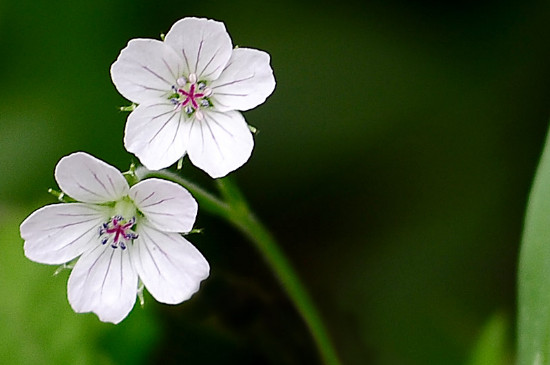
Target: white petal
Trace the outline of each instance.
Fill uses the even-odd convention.
[[[169,304],[176,304],[188,299],[199,289],[200,284],[209,274],[209,264],[199,251],[189,242],[178,234],[158,231],[145,223],[138,226],[139,238],[135,240],[132,252],[132,259],[140,278],[147,289],[157,301]]]
[[[58,163],[55,170],[55,178],[63,192],[76,200],[88,203],[102,203],[115,201],[128,194],[129,189],[128,184],[120,171],[100,160],[86,153],[78,152],[62,158]]]
[[[275,87],[275,81],[270,63],[270,57],[268,53],[254,49],[238,48],[233,51],[231,58],[219,78],[211,83],[210,87],[213,91],[213,103],[218,110],[249,110],[264,102],[267,97],[272,93]]]
[[[211,177],[216,178],[222,177],[241,166],[247,161],[251,154],[254,142],[250,131],[241,113],[233,111],[223,113],[209,110],[204,112],[204,118],[200,121],[193,119],[188,140],[188,155],[193,164],[208,173]]]
[[[199,80],[214,80],[219,76],[223,68],[231,57],[232,47],[232,43],[223,23],[211,20],[194,18],[184,18],[175,23],[165,37],[165,43],[172,47],[184,60],[184,68],[187,73],[195,73]]]
[[[184,156],[186,149],[185,149],[188,125],[182,112],[174,109],[174,106],[170,104],[141,104],[130,114],[126,126],[124,139],[124,143],[127,150],[137,156],[143,165],[152,170],[162,169],[171,165]]]
[[[174,232],[188,232],[192,229],[196,216],[198,208],[198,204],[189,192],[181,186],[175,183],[166,180],[151,178],[140,182],[132,187],[130,191],[130,196],[136,206],[145,216],[150,223],[156,228],[163,231]]]
[[[129,42],[126,48],[122,50],[118,58],[111,67],[111,75],[113,83],[119,92],[126,98],[136,103],[140,103],[150,100],[167,99],[170,95],[172,86],[175,85],[176,81],[184,72],[183,65],[183,58],[174,52],[174,50],[163,42],[151,39],[134,39]]]
[[[98,243],[96,247],[84,253],[74,267],[68,281],[68,299],[73,309],[78,313],[93,312],[97,314],[101,321],[107,322],[118,323],[124,319],[132,309],[136,300],[138,276],[130,260],[129,246],[125,251],[119,248],[115,249],[109,246]]]
[[[94,244],[99,242],[99,228],[108,218],[108,208],[80,203],[65,203],[45,206],[34,212],[20,226],[21,236],[25,241],[24,247],[25,255],[30,259],[37,262],[48,264],[60,264],[68,262],[80,255]]]

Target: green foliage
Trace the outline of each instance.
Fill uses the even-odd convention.
[[[0,222],[0,243],[2,250],[0,257],[0,291],[2,295],[0,306],[0,351],[2,363],[25,364],[70,364],[111,364],[106,354],[96,350],[98,332],[101,326],[99,322],[91,317],[76,315],[69,306],[66,295],[66,281],[68,276],[64,273],[53,278],[54,267],[36,264],[24,258],[22,241],[18,231],[19,222],[18,215],[10,215]]]
[[[55,267],[32,262],[25,257],[23,251],[23,242],[20,237],[18,227],[26,213],[3,205],[0,214],[0,246],[2,250],[0,257],[0,324],[0,364],[95,364],[103,365],[122,363],[142,364],[146,362],[158,335],[158,327],[150,312],[137,307],[121,325],[116,326],[100,322],[94,314],[77,314],[71,308],[67,300],[66,289],[69,270],[64,270],[54,277]]]
[[[467,365],[500,365],[507,364],[509,344],[508,342],[509,320],[503,313],[496,313],[490,317],[482,329],[472,353],[470,361]]]
[[[527,210],[520,257],[519,272],[519,307],[518,330],[518,365],[537,365],[550,364],[550,144],[547,140],[532,189]]]

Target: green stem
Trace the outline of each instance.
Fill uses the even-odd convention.
[[[218,188],[232,209],[232,214],[228,217],[229,221],[255,244],[271,268],[308,327],[314,339],[320,354],[326,364],[340,364],[337,354],[332,344],[327,331],[315,306],[305,287],[289,261],[274,238],[251,211],[242,194],[229,178],[217,179]]]
[[[208,212],[222,217],[226,219],[230,212],[230,207],[215,196],[193,183],[168,170],[150,171],[141,167],[136,170],[136,176],[140,179],[155,177],[171,181],[183,186],[192,193],[192,194],[200,203],[199,209],[208,211]]]
[[[233,182],[227,178],[217,180],[218,187],[225,202],[196,185],[169,171],[161,171],[153,172],[137,169],[136,174],[141,178],[146,177],[160,177],[177,183],[187,188],[200,203],[200,208],[205,210],[226,220],[253,242],[271,268],[280,283],[306,324],[314,340],[320,355],[326,365],[339,365],[340,361],[319,313],[301,280],[274,238],[251,211],[242,194]]]

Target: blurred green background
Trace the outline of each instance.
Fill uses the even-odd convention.
[[[213,272],[193,299],[178,306],[164,306],[148,297],[144,309],[138,307],[118,326],[100,323],[93,314],[74,315],[66,299],[67,272],[52,278],[55,268],[31,262],[24,257],[17,226],[30,212],[54,199],[45,192],[54,185],[53,170],[60,157],[81,149],[125,170],[135,158],[123,149],[122,138],[126,115],[116,108],[128,104],[111,85],[109,67],[130,38],[158,38],[177,20],[188,15],[224,21],[235,44],[269,51],[278,84],[275,93],[258,109],[244,113],[249,123],[259,128],[253,158],[234,175],[251,204],[280,241],[317,302],[345,364],[468,364],[486,322],[500,317],[506,362],[511,363],[514,355],[515,287],[516,263],[526,199],[547,128],[550,87],[550,2],[533,0],[431,2],[427,0],[251,1],[158,2],[141,0],[53,1],[0,1],[0,265],[0,363],[41,364],[315,364],[320,362],[307,330],[253,247],[223,222],[200,213],[197,225],[206,231],[190,238],[209,260]],[[183,174],[211,189],[211,181],[193,166],[184,166]]]

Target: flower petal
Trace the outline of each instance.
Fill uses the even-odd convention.
[[[130,152],[135,154],[143,165],[152,170],[158,170],[169,166],[185,155],[185,149],[188,125],[182,112],[174,109],[173,104],[141,104],[131,113],[128,119],[125,130],[124,142],[126,149]]]
[[[73,309],[78,313],[93,312],[104,322],[118,323],[124,319],[132,309],[136,300],[138,277],[130,258],[129,247],[125,250],[118,248],[114,250],[111,246],[98,244],[93,249],[84,253],[74,267],[68,281],[68,299]]]
[[[212,82],[210,86],[213,91],[213,103],[218,110],[249,110],[264,102],[268,96],[272,93],[275,87],[275,81],[272,69],[270,65],[270,57],[268,53],[253,49],[239,48],[233,50],[231,58],[218,79]]]
[[[115,201],[128,194],[129,187],[121,172],[112,166],[84,152],[78,152],[62,158],[58,163],[55,170],[55,178],[63,192],[76,200],[88,203],[102,203]]]
[[[242,114],[236,111],[231,111],[223,113],[211,110],[203,112],[204,116],[202,120],[193,119],[189,133],[188,142],[188,154],[190,159],[194,165],[202,169],[214,178],[222,177],[241,166],[247,161],[251,154],[254,142],[250,131]]]
[[[163,231],[174,232],[188,232],[192,229],[196,216],[198,208],[198,204],[189,192],[181,186],[175,183],[165,180],[153,178],[139,182],[130,189],[130,196],[136,206],[145,216],[150,223],[156,228]]]
[[[176,304],[188,299],[199,289],[201,281],[209,276],[209,264],[203,256],[193,245],[180,235],[176,233],[161,232],[145,223],[138,226],[139,238],[135,240],[132,252],[132,259],[141,280],[147,289],[157,301],[169,304]]]
[[[25,255],[33,261],[48,264],[63,264],[77,257],[94,244],[99,242],[99,229],[101,225],[108,217],[108,208],[80,203],[67,203],[50,205],[40,208],[25,219],[20,228],[21,236],[25,241],[24,247]]]
[[[183,73],[183,58],[177,54],[174,50],[163,42],[151,39],[134,39],[129,42],[126,48],[123,49],[117,59],[111,67],[111,75],[113,83],[119,92],[126,98],[136,103],[140,103],[150,100],[167,99],[171,91],[172,86],[175,85],[176,81]]]
[[[232,48],[232,43],[223,23],[212,20],[195,18],[184,18],[175,23],[165,37],[165,43],[172,47],[175,51],[183,57],[184,71],[186,74],[195,73],[199,80],[215,80],[220,74],[231,56]]]

